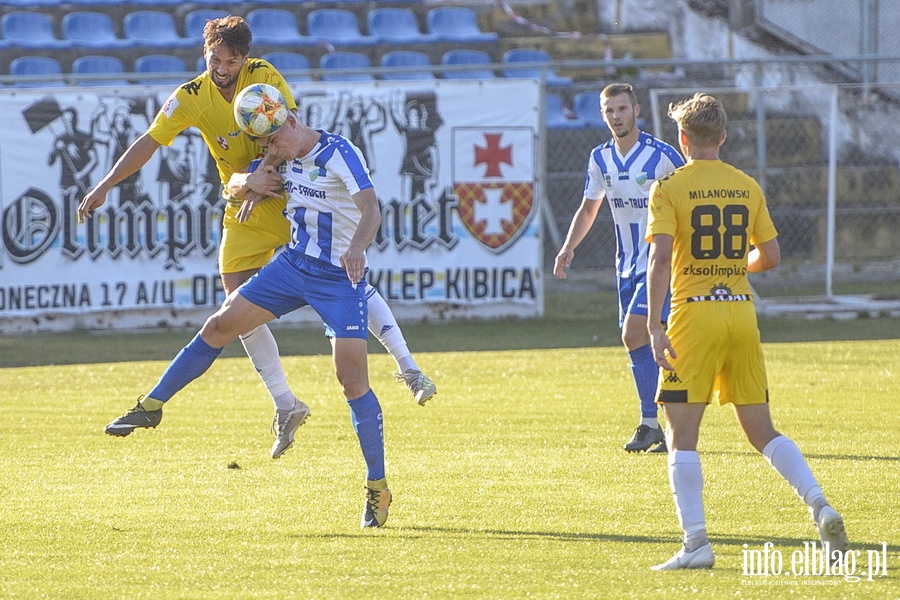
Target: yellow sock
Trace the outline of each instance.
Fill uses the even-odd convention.
[[[376,491],[381,491],[389,489],[386,482],[386,478],[374,481],[370,480],[366,480],[366,487]]]
[[[153,411],[161,409],[165,403],[161,401],[147,397],[146,397],[140,401],[141,406],[148,411]]]

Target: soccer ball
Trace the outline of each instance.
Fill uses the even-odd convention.
[[[268,84],[258,83],[248,86],[239,92],[234,103],[234,114],[238,127],[244,132],[254,137],[266,137],[272,135],[281,127],[288,117],[288,108],[284,97],[278,89]]]

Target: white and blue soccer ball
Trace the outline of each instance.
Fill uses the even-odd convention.
[[[253,137],[266,137],[275,133],[284,123],[288,117],[289,111],[285,98],[278,89],[271,85],[262,83],[258,83],[248,86],[239,92],[234,103],[234,114],[238,127],[244,132]]]

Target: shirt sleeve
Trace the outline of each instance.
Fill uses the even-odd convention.
[[[605,196],[606,192],[604,184],[604,179],[602,171],[596,159],[597,150],[589,155],[586,178],[583,197],[593,200],[602,200]]]
[[[675,210],[663,181],[655,181],[650,189],[648,219],[646,235],[645,237],[646,241],[651,242],[654,235],[661,234],[666,234],[674,237],[676,230]]]
[[[759,207],[753,230],[750,236],[750,243],[756,245],[766,242],[775,238],[778,234],[777,230],[772,220],[764,196]]]
[[[147,131],[151,138],[162,145],[169,146],[181,132],[190,126],[189,120],[190,116],[187,107],[181,103],[181,88],[179,87],[170,95],[157,114]]]

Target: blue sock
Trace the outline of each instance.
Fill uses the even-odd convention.
[[[154,388],[148,393],[149,398],[165,402],[195,379],[204,374],[223,350],[219,348],[214,348],[210,346],[197,334],[179,353],[167,368]]]
[[[654,359],[651,346],[648,344],[629,351],[630,363],[640,401],[642,418],[657,418],[657,406],[655,402],[655,397],[657,389],[659,368]]]
[[[363,455],[367,465],[367,480],[376,481],[385,478],[382,410],[374,392],[370,389],[367,393],[356,399],[347,401],[351,412],[351,421],[359,440]]]

